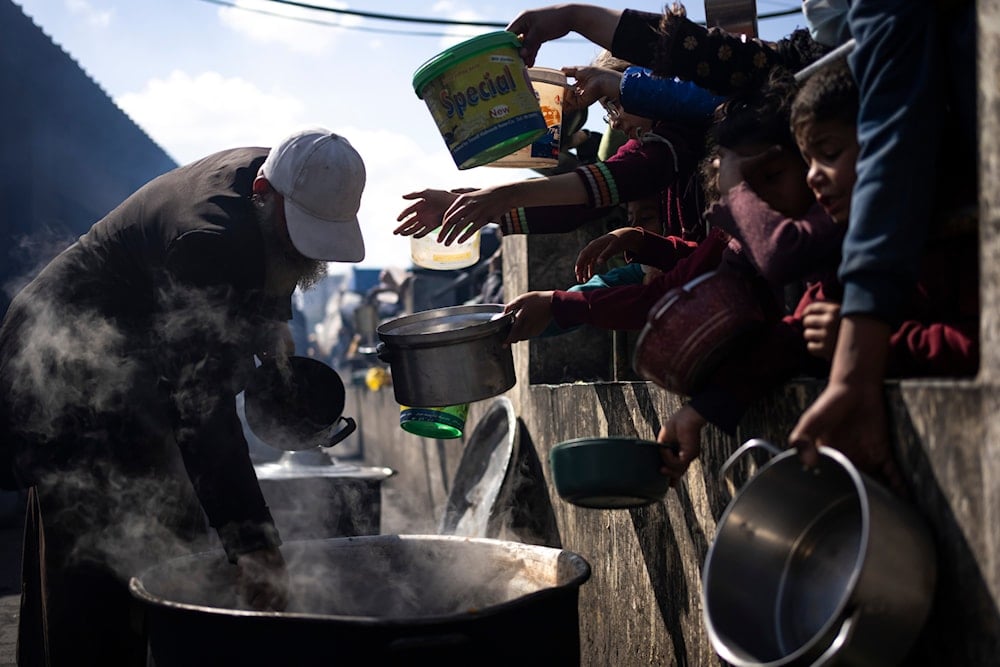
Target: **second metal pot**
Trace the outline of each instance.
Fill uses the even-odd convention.
[[[814,469],[804,469],[794,449],[778,453],[739,490],[720,520],[703,569],[703,607],[709,638],[720,657],[736,667],[777,667],[834,665],[897,665],[907,654],[928,616],[936,580],[936,558],[928,527],[914,510],[856,469],[840,451],[820,446],[820,462]],[[759,439],[746,442],[723,466],[723,477],[735,460],[756,447],[778,452],[772,444]]]
[[[511,348],[502,346],[513,324],[513,313],[503,314],[503,304],[481,304],[434,309],[394,319],[379,326],[377,332],[381,342],[378,349],[378,357],[391,365],[395,399],[401,404],[413,407],[434,407],[469,403],[499,395],[511,388],[516,382]]]

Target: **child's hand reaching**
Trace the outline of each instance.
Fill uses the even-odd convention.
[[[577,67],[564,67],[560,70],[567,76],[575,79],[575,84],[572,89],[578,99],[584,106],[588,106],[606,97],[618,99],[622,76],[621,72],[605,68],[589,66],[579,66]]]
[[[661,468],[661,473],[671,478],[670,486],[675,486],[680,479],[686,472],[692,461],[700,455],[701,449],[700,435],[702,429],[708,421],[690,405],[685,405],[668,418],[666,422],[662,425],[657,438],[657,442],[664,445],[676,444],[678,448],[675,454],[672,449],[661,448],[661,456],[663,464]]]
[[[441,225],[444,213],[461,192],[467,192],[471,189],[460,189],[452,191],[426,189],[419,192],[415,192],[402,195],[405,200],[419,200],[405,209],[397,216],[397,221],[403,222],[392,232],[397,235],[412,236],[419,238],[425,236]]]
[[[807,305],[803,312],[804,338],[806,342],[808,353],[831,362],[835,351],[840,322],[840,305],[832,302],[815,302]]]
[[[515,313],[515,319],[510,333],[502,345],[506,347],[513,343],[537,336],[545,330],[552,320],[551,307],[553,291],[536,291],[526,293],[519,296],[505,306],[504,313]]]
[[[611,258],[627,251],[634,251],[641,244],[643,236],[642,232],[634,228],[629,227],[617,229],[592,241],[582,249],[578,257],[575,267],[576,278],[579,283],[585,283],[595,275],[597,267],[604,264]]]
[[[495,222],[502,215],[519,205],[517,200],[512,201],[508,189],[502,185],[473,190],[467,190],[456,198],[445,212],[442,223],[442,228],[438,236],[438,241],[447,245],[457,242],[463,242],[472,237],[475,232],[491,222]]]

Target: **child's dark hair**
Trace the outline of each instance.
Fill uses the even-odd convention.
[[[798,89],[794,76],[788,69],[776,67],[771,72],[767,81],[761,88],[736,95],[722,104],[716,109],[709,135],[710,144],[727,148],[754,143],[787,146],[798,150],[790,130],[791,106]]]
[[[798,90],[798,85],[792,72],[782,67],[777,67],[772,70],[766,83],[761,88],[736,95],[719,106],[715,112],[712,125],[707,136],[706,159],[702,162],[701,169],[705,191],[710,194],[714,192],[715,171],[712,167],[712,159],[718,152],[719,147],[730,148],[750,144],[778,145],[798,153],[798,148],[791,131],[790,120],[792,102]]]
[[[792,105],[791,116],[791,125],[794,135],[801,138],[803,134],[809,127],[818,122],[839,121],[851,126],[855,125],[859,104],[858,90],[845,58],[839,58],[817,70],[804,81]]]

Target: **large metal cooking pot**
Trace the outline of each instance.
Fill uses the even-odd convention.
[[[763,313],[746,279],[734,271],[716,270],[701,275],[682,286],[669,291],[651,308],[647,323],[637,338],[632,366],[640,376],[674,393],[688,395],[698,390],[736,342],[763,323]]]
[[[236,570],[219,550],[166,561],[129,580],[131,593],[144,607],[150,653],[157,667],[237,665],[253,666],[357,664],[390,665],[415,664],[418,658],[432,659],[434,665],[515,664],[579,665],[578,589],[590,576],[590,565],[578,554],[558,549],[489,539],[448,536],[381,535],[285,543],[281,548],[291,575],[290,604],[285,612],[256,612],[240,604],[236,594]]]
[[[768,442],[757,439],[746,442],[723,464],[723,477],[735,461],[753,449],[764,448],[775,454],[736,494],[721,518],[703,569],[703,609],[709,637],[719,656],[736,667],[767,667],[835,664],[885,666],[897,664],[906,656],[928,616],[936,580],[936,557],[928,528],[914,510],[855,468],[841,452],[820,446],[820,463],[813,469],[804,469],[795,450],[781,452]]]
[[[381,526],[382,482],[397,474],[393,469],[379,466],[364,466],[332,459],[325,449],[284,452],[280,460],[254,465],[259,486],[281,536],[284,541],[379,534]]]
[[[511,349],[502,345],[513,324],[513,313],[503,314],[503,304],[481,304],[434,309],[398,318],[381,324],[376,331],[381,341],[377,355],[391,366],[395,398],[400,404],[412,407],[435,407],[469,403],[499,395],[514,386],[516,380]]]
[[[298,450],[334,446],[356,430],[356,422],[351,418],[342,416],[346,398],[345,388],[336,370],[319,360],[301,356],[289,356],[287,365],[269,358],[256,368],[244,391],[244,408],[248,427],[263,441],[276,448],[286,450]]]

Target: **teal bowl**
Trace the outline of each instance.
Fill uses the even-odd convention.
[[[580,507],[600,509],[624,509],[644,506],[662,500],[670,485],[670,478],[660,473],[661,461],[660,450],[667,446],[651,441],[628,437],[584,437],[558,443],[550,449],[549,460],[553,483],[560,497],[564,500]]]

